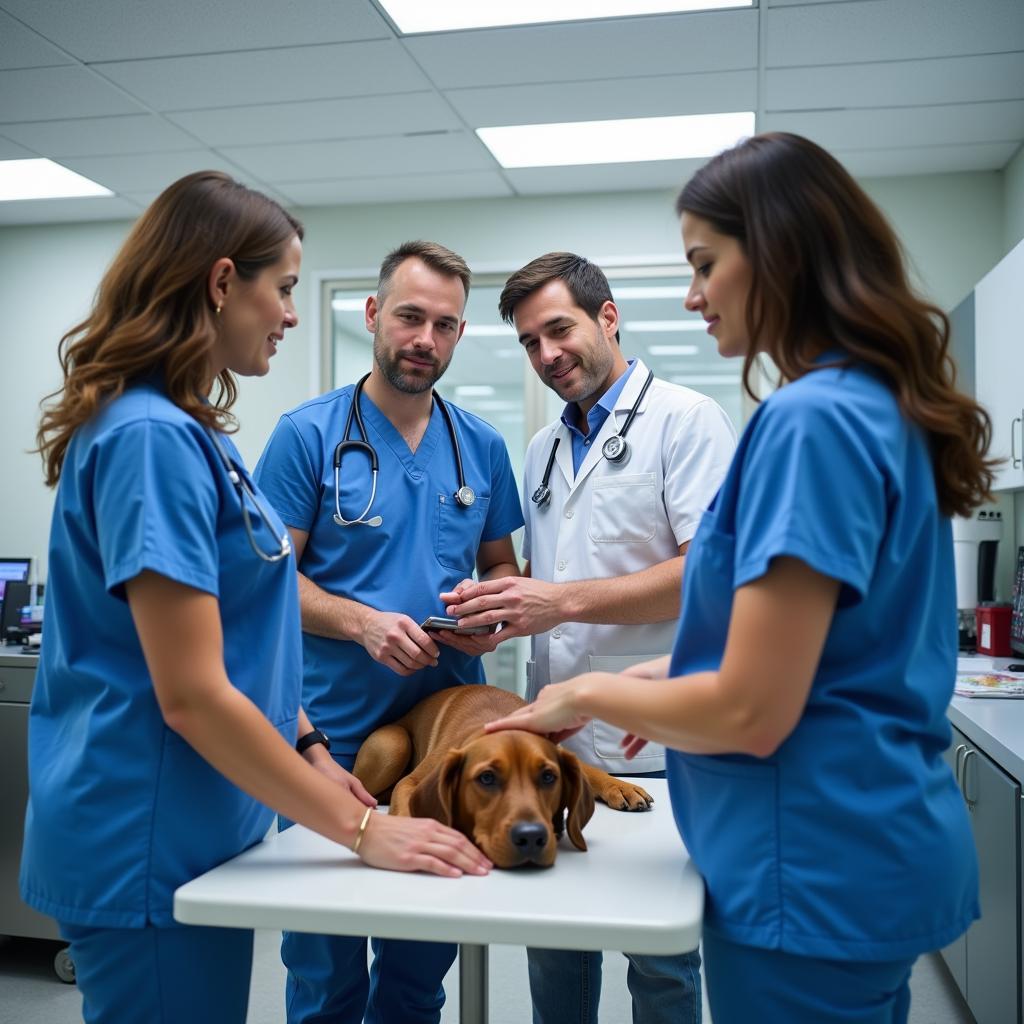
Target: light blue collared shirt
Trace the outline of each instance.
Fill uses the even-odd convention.
[[[579,408],[576,402],[567,403],[561,417],[561,421],[569,430],[572,442],[572,448],[574,475],[577,474],[586,454],[609,414],[613,411],[617,400],[628,380],[636,363],[636,359],[630,359],[626,370],[608,389],[600,399],[590,410],[586,418],[589,431],[585,434],[575,425],[579,417]]]

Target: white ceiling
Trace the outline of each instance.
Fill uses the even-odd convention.
[[[134,217],[165,185],[193,169],[221,168],[293,206],[677,187],[700,162],[671,161],[503,171],[473,132],[475,127],[755,109],[758,129],[799,131],[833,150],[855,174],[876,176],[1003,168],[1024,139],[1024,0],[761,0],[757,8],[406,36],[400,35],[374,0],[0,0],[0,160],[48,156],[114,190],[115,198],[0,203],[0,224]]]

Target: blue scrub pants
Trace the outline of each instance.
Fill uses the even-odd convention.
[[[285,999],[288,1024],[378,1024],[438,1024],[445,997],[442,981],[454,962],[457,952],[456,944],[371,939],[374,956],[371,969],[367,972],[366,938],[284,932],[280,956],[288,970]],[[331,753],[337,763],[349,772],[353,768],[355,754]],[[279,829],[290,827],[288,819],[279,818]]]
[[[732,943],[705,930],[703,937],[704,965],[710,1011],[715,1024],[747,1024],[754,1019],[762,1024],[907,1024],[910,1004],[909,977],[916,958],[880,962],[844,961],[807,957]]]
[[[576,951],[527,948],[527,955],[534,1024],[598,1024],[598,1008],[601,994],[603,954],[599,951]],[[700,1024],[702,1012],[700,969],[700,955],[696,951],[686,954],[659,956],[624,953],[628,961],[627,984],[632,997],[632,1013],[634,1024]],[[666,772],[660,771],[628,776],[637,779],[666,777]]]
[[[124,929],[94,928],[60,922],[60,933],[69,943],[78,987],[83,997],[83,1022],[92,1024],[246,1024],[252,961],[253,934],[251,930],[185,926],[181,927]]]

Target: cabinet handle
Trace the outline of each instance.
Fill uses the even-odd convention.
[[[1012,468],[1019,468],[1022,464],[1022,459],[1017,455],[1016,448],[1016,425],[1024,423],[1024,418],[1020,417],[1014,417],[1011,422],[1011,456]]]
[[[959,744],[955,749],[955,779],[958,787],[961,787],[961,779],[960,775],[961,769],[961,758],[967,750],[968,748],[966,744]]]
[[[976,754],[976,750],[970,749],[965,752],[962,763],[961,774],[961,791],[963,795],[969,811],[973,812],[975,806],[977,801],[969,797],[966,791],[967,769],[968,762],[970,757]]]

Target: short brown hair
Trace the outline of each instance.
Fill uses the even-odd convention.
[[[560,280],[564,282],[575,304],[596,321],[598,314],[605,302],[613,300],[609,282],[601,269],[582,256],[566,252],[552,252],[536,258],[508,278],[499,299],[499,313],[505,323],[512,324],[515,307],[525,298],[553,280]],[[617,342],[620,337],[616,331]]]
[[[450,277],[458,277],[463,285],[465,297],[468,299],[471,283],[471,272],[465,260],[453,251],[438,243],[420,240],[406,242],[391,251],[385,258],[381,265],[377,287],[377,296],[380,303],[385,298],[392,278],[398,267],[406,260],[414,257],[419,259],[431,269]]]

